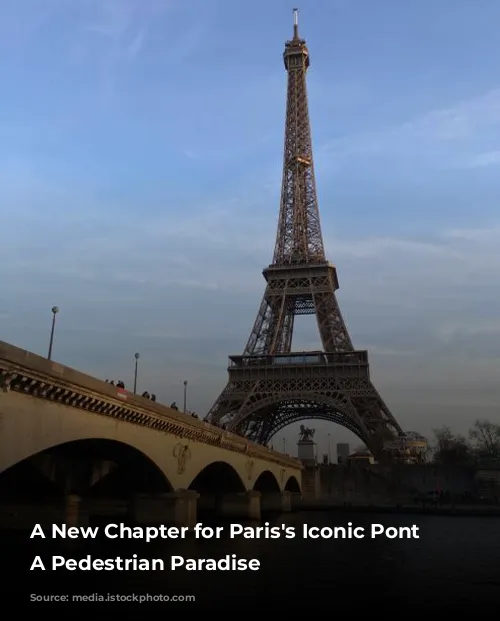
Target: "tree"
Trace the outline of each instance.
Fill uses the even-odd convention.
[[[479,458],[491,458],[495,459],[500,457],[500,425],[491,422],[487,420],[477,420],[469,432],[469,436],[473,442],[475,451]]]
[[[433,430],[436,440],[434,455],[434,462],[441,464],[452,464],[456,465],[470,462],[472,457],[472,453],[470,445],[464,437],[460,435],[455,435],[450,428],[445,426],[439,429]]]

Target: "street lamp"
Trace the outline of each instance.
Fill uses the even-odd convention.
[[[287,438],[283,437],[283,454],[286,454],[286,439]]]
[[[328,434],[328,458],[329,464],[330,466],[332,462],[331,455],[331,436],[329,432]]]
[[[184,387],[184,397],[183,410],[185,414],[187,411],[187,389],[188,381],[186,380],[185,379],[183,383]]]
[[[134,394],[136,394],[137,386],[138,366],[138,361],[140,357],[140,355],[139,353],[135,353],[134,355],[135,359],[135,365],[134,382],[134,386],[133,390]]]
[[[59,314],[59,307],[55,306],[53,306],[51,310],[53,315],[52,322],[50,338],[48,354],[48,359],[51,361],[54,336],[55,326],[56,316],[58,312]]]

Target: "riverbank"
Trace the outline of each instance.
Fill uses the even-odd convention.
[[[437,506],[429,505],[425,506],[419,505],[407,505],[401,504],[395,505],[373,504],[365,504],[355,505],[347,503],[334,503],[324,499],[312,500],[303,499],[294,510],[301,511],[367,513],[402,514],[429,515],[441,516],[486,517],[500,517],[500,505],[479,505]]]

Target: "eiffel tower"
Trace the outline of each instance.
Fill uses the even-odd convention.
[[[298,10],[294,9],[294,37],[285,44],[284,61],[288,77],[283,173],[279,222],[272,264],[262,271],[267,284],[257,317],[243,355],[230,356],[228,383],[206,417],[207,421],[243,435],[256,442],[267,444],[276,432],[294,422],[310,419],[322,419],[339,424],[356,434],[378,459],[388,455],[405,435],[370,380],[367,351],[354,349],[334,292],[339,288],[336,268],[326,260],[321,229],[316,189],[306,86],[306,73],[310,63],[306,42],[298,36]],[[315,315],[323,348],[316,352],[291,352],[294,319],[298,315]]]

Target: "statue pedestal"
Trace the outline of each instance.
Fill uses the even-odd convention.
[[[316,444],[310,439],[300,439],[297,445],[298,449],[298,459],[308,464],[311,463],[316,463],[315,448]]]

